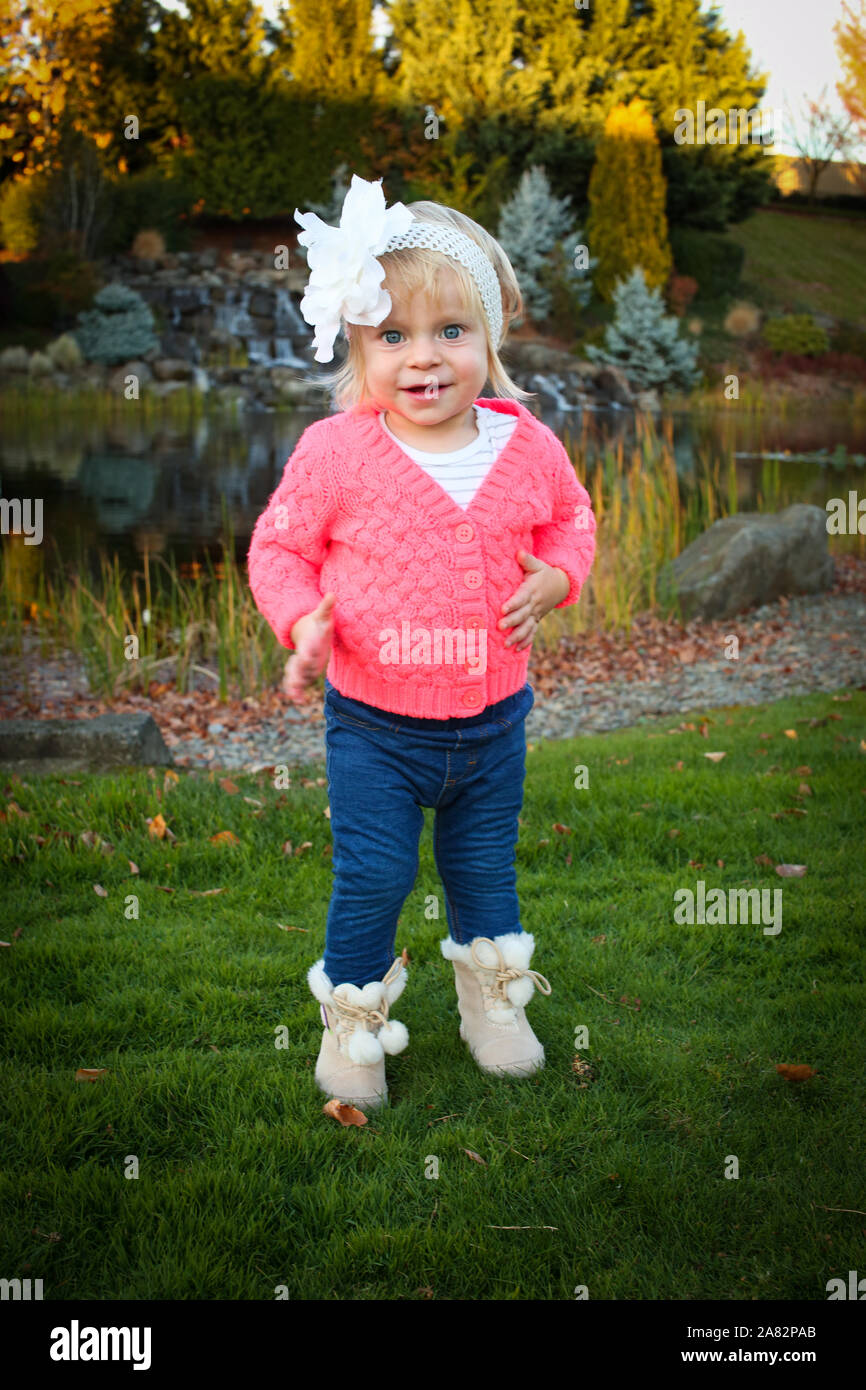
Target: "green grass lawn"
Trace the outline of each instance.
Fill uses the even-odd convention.
[[[408,1050],[387,1062],[391,1103],[360,1130],[326,1119],[312,1073],[322,1028],[304,973],[322,951],[331,877],[323,766],[294,772],[287,792],[260,777],[235,777],[236,795],[205,774],[154,772],[5,783],[2,856],[3,1091],[0,1266],[5,1277],[43,1278],[45,1299],[273,1300],[282,1284],[292,1299],[573,1299],[580,1284],[593,1300],[825,1300],[828,1279],[864,1267],[863,1084],[865,1057],[863,974],[866,693],[844,700],[822,695],[681,716],[709,736],[670,717],[612,734],[539,745],[530,752],[517,861],[523,926],[537,937],[533,965],[552,982],[551,997],[534,996],[527,1015],[546,1048],[547,1067],[533,1079],[484,1076],[460,1043],[452,971],[438,951],[447,930],[427,811],[418,881],[403,909],[396,945],[411,955],[409,983],[393,1014],[410,1029]],[[782,889],[782,930],[767,935],[761,923],[686,926],[674,923],[674,892],[717,886]],[[589,1086],[573,1071],[575,1028],[588,1027]],[[819,1075],[798,1085],[777,1075],[776,1063],[809,1063]],[[177,841],[149,839],[146,818],[163,814]],[[805,877],[782,878],[755,856],[808,867]],[[98,1082],[76,1082],[77,1067],[107,1069]],[[88,829],[115,847],[109,854],[80,840]],[[440,920],[425,918],[425,894],[438,894]],[[576,764],[589,768],[589,789],[574,788]],[[239,843],[210,843],[220,830],[233,830]],[[129,894],[138,895],[138,919],[124,915]],[[284,857],[283,842],[312,847]],[[735,1155],[740,1177],[725,1177]]]
[[[725,233],[747,249],[738,296],[755,302],[764,309],[799,313],[823,313],[852,322],[866,322],[866,218],[846,220],[831,216],[803,217],[761,210],[742,223],[731,225]]]

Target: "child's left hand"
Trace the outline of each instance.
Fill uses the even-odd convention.
[[[517,552],[517,558],[522,567],[531,572],[515,593],[502,607],[505,616],[497,623],[500,629],[514,626],[515,630],[506,640],[505,646],[514,646],[516,652],[530,646],[541,619],[567,595],[571,584],[563,570],[548,565],[524,550]]]

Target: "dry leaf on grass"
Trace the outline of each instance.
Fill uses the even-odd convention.
[[[783,864],[777,864],[774,871],[780,876],[785,877],[804,877],[807,871],[807,866],[803,865]]]
[[[75,1081],[97,1081],[107,1072],[107,1068],[78,1068],[75,1074]]]
[[[702,756],[714,762],[719,762],[726,756],[726,752],[723,751],[719,752],[707,752]]]
[[[325,1104],[322,1109],[324,1114],[335,1119],[343,1126],[362,1126],[368,1123],[367,1116],[361,1111],[351,1105],[334,1098]]]
[[[102,897],[108,897],[107,890],[100,884],[97,883],[93,885],[94,892],[98,895]]]
[[[776,1070],[785,1080],[801,1082],[810,1079],[818,1074],[811,1066],[804,1064],[777,1064]]]
[[[240,843],[238,838],[231,830],[223,830],[210,837],[210,843],[223,843],[236,844]]]
[[[226,777],[219,780],[219,785],[227,794],[232,795],[238,793],[240,789],[230,778]]]
[[[487,1161],[475,1152],[468,1149],[461,1150],[472,1160],[484,1166],[488,1166]]]

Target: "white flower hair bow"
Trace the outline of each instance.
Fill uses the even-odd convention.
[[[353,174],[351,186],[344,200],[339,227],[331,227],[314,213],[295,212],[295,219],[304,229],[296,238],[307,250],[307,259],[311,273],[300,308],[306,322],[314,326],[315,361],[324,363],[333,360],[333,344],[340,327],[341,317],[350,323],[375,326],[382,322],[392,310],[391,296],[381,287],[386,271],[375,257],[383,253],[390,239],[406,231],[415,219],[413,213],[399,201],[386,210],[381,178],[371,183]]]

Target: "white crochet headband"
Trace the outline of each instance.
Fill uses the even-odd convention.
[[[476,242],[456,228],[417,220],[411,210],[398,202],[386,210],[381,178],[371,183],[354,175],[343,204],[339,228],[328,226],[316,214],[295,212],[295,218],[305,230],[298,234],[298,242],[306,248],[310,275],[300,307],[305,321],[314,326],[315,360],[323,363],[333,360],[333,344],[340,327],[341,316],[348,323],[376,326],[390,314],[392,303],[389,293],[380,287],[387,271],[375,257],[389,251],[410,247],[423,247],[440,251],[469,270],[479,290],[486,313],[494,347],[498,346],[502,331],[501,293],[498,277],[489,259]]]

